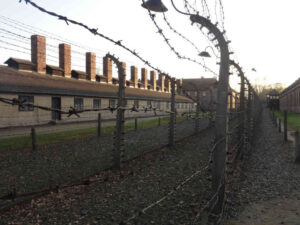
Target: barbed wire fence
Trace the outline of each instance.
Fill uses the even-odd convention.
[[[229,139],[227,148],[227,153],[225,171],[217,190],[201,209],[196,215],[193,222],[194,223],[201,219],[209,222],[213,221],[219,224],[225,216],[230,207],[230,196],[232,193],[230,184],[239,171],[238,166],[242,159],[245,152],[250,150],[254,127],[259,117],[261,107],[256,94],[251,86],[250,82],[244,77],[243,72],[240,74],[242,83],[240,93],[239,108],[232,109],[232,101],[228,106],[229,109],[226,115],[222,115],[228,119],[229,129],[224,139],[216,140],[210,150],[209,165],[204,167],[197,171],[178,185],[165,196],[144,208],[136,211],[140,212],[127,219],[123,220],[120,224],[126,224],[136,219],[150,209],[158,205],[168,197],[174,194],[190,181],[198,176],[204,171],[208,170],[214,162],[212,156],[218,145],[226,139]],[[119,78],[118,103],[116,107],[109,107],[97,109],[85,109],[81,110],[71,106],[68,110],[60,110],[53,108],[41,106],[30,103],[14,98],[0,98],[1,102],[8,105],[22,107],[30,107],[42,110],[61,113],[69,117],[74,116],[78,118],[84,113],[94,111],[98,112],[105,111],[117,112],[116,127],[113,143],[114,147],[112,156],[113,167],[117,169],[121,169],[121,160],[124,155],[124,111],[138,112],[143,111],[147,112],[149,111],[154,113],[161,112],[169,114],[168,135],[168,144],[171,148],[175,145],[176,133],[176,118],[177,118],[175,94],[175,79],[165,73],[167,78],[171,80],[171,93],[170,98],[171,106],[171,110],[161,110],[155,107],[147,106],[141,110],[137,106],[129,107],[125,107],[125,83],[126,79],[124,65],[118,58],[110,54],[106,55],[117,65]],[[123,45],[121,41],[116,41],[104,35],[97,30],[79,22],[71,20],[64,16],[48,11],[29,0],[25,0],[26,4],[30,4],[39,10],[66,22],[67,24],[71,23],[82,27],[88,30],[92,33],[114,43],[134,55],[147,65],[158,72],[163,73],[160,69],[155,67],[148,61],[143,58],[135,51]],[[194,121],[195,133],[199,131],[200,108],[199,93],[197,93],[197,107],[193,117]],[[15,187],[8,194],[1,199],[12,199],[18,196],[30,195],[31,193],[19,194]],[[168,40],[164,35],[162,31],[158,32],[163,36],[166,42],[179,58],[181,58],[193,61],[193,59],[183,56],[170,45]],[[50,172],[48,171],[50,187],[54,185],[59,189],[59,185],[54,181]],[[219,202],[222,202],[221,212],[218,216],[214,214],[215,207],[220,207]],[[206,1],[202,1],[203,6],[203,10],[210,14]],[[49,190],[38,191],[32,193],[41,194]],[[149,14],[155,24],[154,18],[149,10]],[[246,81],[248,89],[243,86]],[[230,121],[229,115],[233,115]],[[156,27],[160,30],[159,26]],[[76,159],[76,156],[72,155]]]

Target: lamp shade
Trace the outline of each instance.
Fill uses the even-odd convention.
[[[206,51],[202,51],[199,55],[199,56],[204,57],[211,57],[211,55]]]
[[[143,7],[150,10],[150,11],[159,12],[164,12],[168,11],[168,10],[164,4],[163,4],[161,0],[148,0],[148,1],[142,4],[142,8]]]

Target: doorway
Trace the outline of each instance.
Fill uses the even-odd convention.
[[[52,97],[52,108],[55,109],[61,110],[61,98],[59,97]],[[52,120],[61,120],[61,113],[56,111],[52,111]]]

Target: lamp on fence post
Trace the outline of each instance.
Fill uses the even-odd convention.
[[[218,58],[218,57],[214,50],[211,46],[207,46],[204,51],[200,52],[199,55],[199,56],[204,57],[209,57],[210,59],[211,56],[207,50],[209,49],[207,48],[211,49],[211,50],[216,57]]]
[[[216,205],[213,210],[213,213],[217,215],[221,213],[222,209],[222,205],[224,200],[224,191],[225,189],[224,182],[225,160],[227,148],[227,140],[226,136],[227,128],[227,117],[226,119],[228,98],[227,98],[229,78],[229,56],[228,43],[224,37],[224,33],[216,25],[212,23],[209,19],[199,15],[195,15],[183,12],[177,9],[173,1],[174,0],[170,0],[175,10],[181,14],[190,16],[191,23],[197,23],[204,27],[208,29],[209,33],[214,35],[214,39],[219,43],[217,45],[220,49],[220,64],[219,77],[217,97],[216,120],[216,127],[215,131],[216,141],[218,142],[217,146],[213,152],[213,163],[212,182],[213,190],[218,193],[218,201]],[[142,6],[150,10],[157,12],[163,12],[167,11],[167,9],[160,0],[148,0],[147,2],[143,2]]]

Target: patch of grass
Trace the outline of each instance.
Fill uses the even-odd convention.
[[[36,145],[39,146],[57,144],[76,139],[80,139],[85,138],[91,136],[97,136],[97,130],[96,126],[91,128],[64,131],[55,133],[45,134],[37,134],[36,139]],[[31,139],[30,135],[24,136],[15,137],[0,139],[0,151],[19,149],[29,148],[31,145]],[[159,121],[158,118],[148,120],[138,120],[138,129],[143,129],[155,127],[159,125]],[[114,130],[115,130],[115,126],[109,125],[111,126],[102,126],[102,134],[113,134]],[[125,123],[125,131],[135,130],[135,124],[133,119],[131,123]],[[161,125],[167,125],[171,119],[169,117],[161,117],[160,122]],[[177,116],[176,122],[179,122],[187,119],[187,116]],[[204,117],[209,115],[207,113],[203,113],[199,115]],[[300,124],[300,118],[299,121]]]
[[[37,134],[36,138],[36,142],[37,146],[41,146],[48,145],[57,144],[61,143],[75,139],[80,139],[85,138],[89,136],[97,136],[97,130],[96,126],[91,128],[64,131],[55,133],[45,134]],[[12,137],[10,138],[0,139],[0,151],[29,148],[31,145],[31,138],[29,134],[28,136]],[[158,126],[158,118],[150,120],[138,120],[138,129],[144,129],[153,127]],[[109,126],[102,126],[102,134],[113,134],[115,127],[111,125]],[[132,122],[125,124],[125,130],[128,131],[135,129],[134,119]],[[161,117],[161,125],[166,125],[169,121],[169,117]],[[183,121],[187,118],[183,116],[177,116],[177,122]]]
[[[287,120],[288,128],[289,128],[296,131],[300,131],[300,114],[298,113],[288,113],[287,116]],[[282,112],[277,112],[279,111],[275,112],[275,116],[281,119],[282,123],[284,118],[284,113]]]

